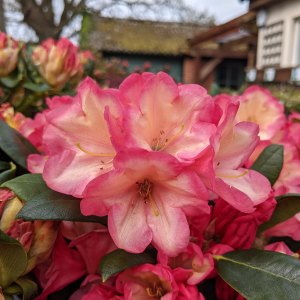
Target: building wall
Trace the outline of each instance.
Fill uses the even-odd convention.
[[[107,52],[102,54],[105,59],[119,58],[118,59],[128,61],[128,72],[134,72],[138,70],[143,69],[143,65],[150,63],[150,68],[146,71],[157,73],[157,72],[166,70],[172,76],[176,82],[182,82],[182,68],[183,58],[181,57],[167,56],[163,56],[132,54],[108,53]]]
[[[300,0],[284,0],[266,9],[267,15],[265,25],[259,29],[257,56],[257,68],[260,69],[264,67],[273,66],[282,68],[293,67],[299,64],[298,55],[300,55],[300,50],[299,46],[300,38]],[[264,62],[263,54],[266,54],[264,46],[266,43],[264,36],[269,33],[270,38],[275,37],[276,38],[276,30],[282,30],[281,41],[281,53],[278,62],[269,63],[269,65],[266,64],[266,59]],[[282,21],[282,27],[274,28],[275,33],[272,33],[272,24],[280,24]],[[274,56],[276,56],[276,51],[275,49],[276,45],[275,43],[273,49],[275,52]],[[271,33],[266,31],[270,28]],[[297,26],[297,19],[299,23]]]

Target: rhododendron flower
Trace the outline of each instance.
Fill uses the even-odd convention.
[[[116,286],[118,292],[124,294],[124,300],[152,300],[156,299],[167,300],[176,300],[178,293],[178,287],[172,275],[171,270],[158,264],[156,265],[145,264],[137,267],[126,270],[117,277]]]
[[[23,203],[12,193],[5,189],[0,189],[0,230],[20,242],[27,253],[28,262],[25,274],[32,270],[36,265],[46,260],[51,253],[57,234],[57,227],[55,223],[51,221],[40,221],[36,220],[32,222],[28,221],[24,221],[20,219],[16,219],[17,214],[23,206]]]
[[[293,217],[281,223],[280,223],[269,229],[264,232],[264,235],[272,237],[273,236],[285,236],[290,237],[296,241],[300,241],[300,212]]]
[[[84,264],[79,253],[75,250],[71,249],[60,234],[57,238],[51,257],[43,264],[38,265],[34,270],[35,277],[42,288],[42,292],[39,296],[34,299],[38,300],[46,300],[49,295],[65,287],[76,280],[84,276],[86,271]]]
[[[8,103],[4,103],[0,105],[0,120],[2,120],[6,122],[9,126],[17,130],[19,130],[26,120],[26,118],[22,113],[16,112],[15,111],[13,107]]]
[[[32,56],[33,63],[37,66],[39,71],[42,76],[48,83],[54,87],[59,88],[63,87],[65,84],[76,76],[80,76],[83,72],[83,68],[80,59],[77,47],[73,44],[66,38],[61,38],[60,40],[56,41],[52,39],[48,39],[34,49]]]
[[[176,157],[179,161],[192,163],[197,155],[210,144],[210,138],[214,133],[221,112],[215,105],[211,97],[207,95],[206,90],[197,85],[177,85],[170,76],[162,72],[156,75],[149,73],[143,73],[142,75],[134,74],[125,79],[119,88],[121,100],[126,106],[126,126],[124,129],[127,135],[126,139],[123,146],[130,148],[141,148],[150,151],[160,151],[169,153]]]
[[[89,275],[82,283],[80,289],[73,294],[69,299],[72,300],[104,300],[121,299],[119,298],[113,298],[116,294],[116,292],[115,288],[106,284],[103,284],[101,279],[100,276],[96,275]]]
[[[282,128],[285,124],[284,106],[267,90],[261,87],[257,86],[251,86],[238,98],[240,105],[239,109],[237,113],[237,119],[240,121],[249,121],[258,124],[260,128],[259,135],[262,140],[269,140],[276,134],[278,130]]]
[[[294,255],[294,254],[284,242],[277,242],[270,244],[264,247],[264,250],[272,251],[281,253],[289,255]]]
[[[2,77],[6,76],[12,72],[16,67],[18,62],[18,55],[20,47],[19,48],[19,43],[13,39],[2,32],[0,32],[0,77]]]
[[[173,269],[172,273],[177,283],[178,281],[185,282],[190,285],[195,285],[201,282],[210,274],[214,267],[213,257],[209,254],[203,254],[199,246],[193,243],[189,243],[189,244],[185,250],[177,256],[173,258],[169,258],[168,256],[163,253],[159,252],[158,255],[158,263],[163,265],[167,265]]]
[[[243,166],[255,148],[259,140],[258,135],[258,125],[248,122],[237,122],[235,118],[238,107],[238,103],[232,102],[230,98],[224,95],[220,95],[215,101],[223,111],[223,115],[218,126],[216,134],[210,151],[216,154],[209,156],[204,159],[200,153],[195,169],[209,188],[235,208],[243,212],[251,212],[255,210],[255,206],[261,203],[267,199],[271,191],[271,187],[269,181],[262,175],[255,171],[243,168]],[[203,169],[203,161],[205,161],[205,166]]]
[[[116,152],[111,139],[109,129],[113,127],[119,127],[122,120],[121,107],[116,96],[116,91],[108,89],[104,91],[99,88],[93,80],[87,78],[81,84],[78,90],[78,94],[74,98],[68,97],[56,97],[49,101],[50,108],[45,114],[48,124],[43,133],[43,142],[47,151],[48,158],[45,164],[43,172],[43,177],[48,185],[54,190],[77,197],[81,197],[84,189],[88,183],[97,176],[111,170],[113,166],[112,162]]]
[[[199,292],[197,286],[194,286],[182,283],[181,281],[179,284],[178,282],[179,293],[176,299],[177,300],[188,300],[186,299],[195,300],[205,300],[204,296]]]
[[[193,171],[183,171],[180,163],[173,157],[165,153],[151,152],[144,150],[132,150],[128,152],[119,152],[114,161],[115,170],[97,178],[88,185],[85,193],[85,197],[81,202],[81,212],[86,215],[108,215],[108,226],[110,234],[117,246],[131,252],[142,252],[152,241],[155,246],[170,256],[175,256],[187,247],[190,233],[186,215],[196,215],[200,217],[209,213],[209,207],[207,201],[208,196],[205,188],[199,177]]]
[[[235,249],[249,249],[253,243],[256,236],[256,232],[258,227],[270,218],[276,206],[276,202],[274,198],[270,198],[257,206],[254,212],[247,214],[240,212],[221,199],[217,199],[214,208],[211,222],[213,226],[214,234],[212,233],[210,237],[212,241],[216,240]]]

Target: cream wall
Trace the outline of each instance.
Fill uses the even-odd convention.
[[[300,0],[283,0],[278,3],[268,8],[267,9],[267,17],[265,26],[271,25],[280,21],[283,21],[283,27],[282,48],[280,62],[280,68],[291,67],[295,66],[296,57],[296,47],[297,41],[295,38],[297,29],[295,25],[295,20],[300,17]],[[258,37],[257,60],[257,67],[258,69],[262,68],[262,56],[263,36],[262,29],[259,29]]]

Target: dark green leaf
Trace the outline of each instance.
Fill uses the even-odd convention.
[[[37,294],[38,290],[38,286],[35,282],[30,279],[26,277],[22,277],[14,281],[21,287],[23,296],[22,298],[23,300],[27,300],[34,299],[33,297]]]
[[[16,283],[12,283],[11,285],[4,290],[4,293],[8,295],[18,295],[22,294],[22,288],[18,285]]]
[[[0,161],[0,171],[2,171],[6,170],[10,168],[10,163],[5,161]]]
[[[250,250],[242,250],[227,253],[222,256],[215,256],[217,271],[222,278],[232,287],[247,299],[256,300],[272,300],[276,299],[285,300],[292,300],[299,299],[300,291],[300,261],[293,257],[275,252],[252,249]]]
[[[48,188],[41,175],[39,174],[25,174],[4,183],[0,187],[5,187],[10,189],[21,199],[26,202],[17,217],[27,220],[62,220],[88,222],[98,222],[106,225],[106,218],[104,218],[93,216],[85,216],[80,213],[80,199],[67,195],[56,192]]]
[[[137,254],[129,253],[121,249],[118,249],[104,256],[104,257],[101,261],[99,268],[99,273],[101,274],[103,282],[104,282],[113,275],[126,269],[135,266],[148,263],[155,264],[155,261],[149,254],[145,253]]]
[[[251,168],[252,169],[257,171],[266,177],[267,177],[271,184],[272,185],[275,183],[279,176],[283,165],[283,153],[284,149],[282,145],[274,145],[276,144],[266,147],[254,163]]]
[[[35,196],[40,194],[48,190],[50,190],[49,189],[43,179],[41,174],[25,174],[23,175],[15,178],[2,184],[1,187],[5,187],[11,189],[18,197],[24,201],[28,201],[35,197]]]
[[[4,122],[0,119],[0,148],[14,161],[19,165],[25,169],[27,168],[26,161],[28,154],[39,153],[30,142],[14,129],[9,126]]]
[[[42,93],[48,91],[50,89],[49,85],[45,83],[37,84],[36,84],[32,82],[29,81],[25,82],[23,86],[25,86],[23,87],[34,92]]]
[[[11,76],[13,75],[5,77],[0,78],[0,82],[6,87],[12,89],[10,88],[15,88],[18,84],[22,78],[23,77],[16,75],[18,76]]]
[[[27,255],[24,249],[20,243],[14,239],[8,236],[1,231],[0,232],[0,286],[4,288],[8,287],[11,283],[15,281],[25,270],[27,266]]]
[[[259,231],[260,232],[262,232],[272,227],[289,219],[299,212],[300,212],[300,194],[285,194],[287,195],[283,195],[276,197],[277,203],[277,205],[273,214],[270,220],[260,226]]]
[[[16,165],[11,162],[10,164],[9,162],[9,166],[10,168],[0,173],[0,184],[1,184],[13,178],[14,178],[16,171]]]

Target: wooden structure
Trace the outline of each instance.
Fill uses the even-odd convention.
[[[243,15],[228,22],[199,33],[189,40],[190,48],[190,60],[186,62],[185,68],[189,70],[183,73],[188,77],[184,78],[184,82],[196,82],[208,88],[214,83],[223,88],[238,89],[244,82],[246,68],[251,68],[255,67],[255,62],[257,35],[257,28],[255,23],[256,13],[251,11]]]

